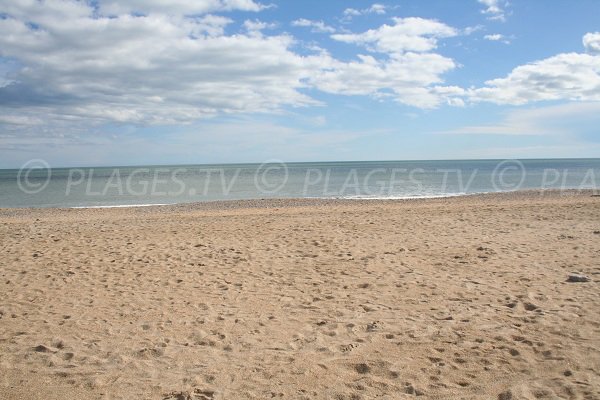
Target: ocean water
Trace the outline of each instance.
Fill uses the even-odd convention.
[[[367,162],[332,162],[286,163],[279,161],[271,161],[260,164],[240,164],[75,168],[52,168],[41,160],[33,160],[20,169],[0,170],[0,207],[109,207],[166,204],[222,200],[277,198],[332,198],[387,199],[453,196],[482,193],[521,190],[566,189],[589,189],[600,190],[600,159],[524,159],[518,160],[391,161]]]

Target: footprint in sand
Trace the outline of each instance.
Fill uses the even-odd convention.
[[[354,343],[350,343],[352,344],[342,345],[340,346],[340,350],[343,352],[349,352],[358,347],[359,347],[359,344]]]
[[[163,397],[163,400],[211,400],[215,399],[215,393],[214,391],[198,389],[194,389],[192,392],[184,391],[171,392]]]
[[[355,371],[360,374],[366,374],[370,372],[370,367],[365,363],[359,363],[354,366]]]

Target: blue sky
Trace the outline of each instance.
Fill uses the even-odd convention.
[[[90,2],[70,0],[6,0],[0,3],[0,168],[16,168],[31,159],[42,158],[52,166],[121,165],[259,162],[271,159],[290,161],[498,158],[600,157],[600,2],[596,1],[504,1],[500,0],[430,1],[333,1],[173,0],[101,0]]]

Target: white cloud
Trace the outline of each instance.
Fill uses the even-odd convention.
[[[0,124],[18,126],[38,126],[43,124],[43,120],[34,116],[16,115],[7,113],[3,113],[5,114],[0,115]]]
[[[483,25],[477,25],[475,26],[470,26],[463,29],[462,33],[467,36],[472,34],[485,28],[484,27]]]
[[[484,39],[490,41],[497,41],[501,42],[505,44],[510,44],[510,40],[504,35],[500,34],[486,34],[488,35],[484,35]]]
[[[419,18],[393,18],[394,26],[385,24],[378,28],[361,33],[339,34],[332,35],[333,39],[366,47],[370,51],[387,55],[382,60],[370,55],[359,55],[359,60],[345,63],[330,61],[331,67],[314,75],[309,81],[321,90],[332,93],[351,95],[369,95],[378,98],[392,98],[400,103],[423,108],[433,108],[444,102],[454,105],[463,105],[463,100],[457,98],[465,93],[461,88],[444,86],[441,75],[457,67],[453,60],[436,53],[432,52],[437,46],[438,39],[457,35],[457,30],[437,21]]]
[[[353,16],[358,16],[362,14],[361,11],[353,8],[347,8],[343,11],[343,15],[352,17]]]
[[[156,14],[137,16],[127,14],[106,17],[86,2],[50,0],[41,2],[30,0],[2,2],[0,9],[7,17],[0,20],[0,56],[16,62],[8,75],[0,80],[0,104],[5,110],[0,124],[10,131],[38,129],[43,119],[47,134],[55,134],[70,123],[78,130],[79,125],[98,125],[108,122],[139,124],[178,124],[223,114],[277,112],[283,108],[320,104],[303,89],[315,89],[334,94],[370,96],[380,100],[389,99],[418,108],[432,108],[444,104],[463,106],[464,101],[519,105],[542,100],[600,100],[600,54],[595,54],[599,33],[584,35],[583,42],[588,53],[566,53],[517,67],[505,77],[487,81],[483,87],[466,90],[444,83],[443,75],[459,67],[454,60],[436,52],[439,40],[460,34],[457,30],[439,21],[421,18],[392,18],[393,23],[358,33],[333,34],[331,39],[363,47],[365,52],[348,61],[338,60],[321,48],[308,57],[294,51],[295,39],[287,34],[264,35],[261,31],[274,25],[266,22],[245,20],[241,32],[227,33],[233,20],[220,15],[206,14],[190,17]],[[204,11],[213,7],[248,8],[252,2],[215,1],[202,3]],[[328,31],[327,26],[320,21],[296,20],[294,24]],[[491,34],[492,39],[506,39]]]
[[[252,0],[172,0],[168,1],[160,0],[101,0],[99,7],[99,11],[105,15],[119,15],[133,13],[151,14],[184,15],[194,15],[222,11],[235,11],[233,10],[256,12],[262,10],[265,6]]]
[[[600,55],[600,32],[595,32],[591,33],[584,34],[582,41],[585,49],[587,53]]]
[[[484,35],[484,39],[491,41],[498,41],[504,38],[502,34],[487,34],[489,35]]]
[[[323,91],[331,93],[349,95],[372,95],[376,97],[392,97],[402,103],[426,108],[435,107],[440,103],[439,95],[456,95],[456,89],[446,93],[442,88],[429,87],[442,82],[440,75],[454,68],[454,62],[440,55],[431,53],[408,53],[390,60],[382,61],[366,55],[359,56],[359,60],[346,63],[334,60],[330,62],[331,68],[322,71],[311,78],[310,82]]]
[[[372,29],[362,33],[356,34],[336,34],[332,35],[333,39],[338,41],[366,46],[371,51],[394,54],[401,54],[408,51],[423,52],[430,51],[436,48],[438,39],[455,36],[459,33],[453,28],[440,22],[434,20],[412,17],[408,18],[393,18],[394,25],[389,25],[385,24],[376,29]]]
[[[505,12],[501,4],[501,0],[479,0],[477,1],[487,7],[481,11],[484,14],[486,14],[488,19],[493,20],[505,21],[506,17]]]
[[[381,4],[375,3],[368,8],[367,13],[372,13],[379,14],[381,15],[386,13],[386,8],[385,6]]]
[[[186,122],[220,113],[273,111],[284,105],[298,106],[317,103],[300,91],[315,64],[315,57],[303,57],[292,52],[293,38],[283,34],[268,37],[238,34],[224,37],[223,29],[231,21],[223,16],[206,15],[194,18],[172,17],[157,14],[139,17],[123,15],[111,18],[96,15],[93,8],[82,3],[50,0],[46,2],[4,2],[0,10],[10,17],[0,20],[0,56],[18,60],[24,67],[14,74],[14,83],[0,88],[0,103],[11,108],[50,116],[67,115],[71,118],[85,118],[90,122],[114,121],[146,124]]]
[[[347,8],[343,11],[343,21],[348,22],[354,17],[369,14],[374,14],[383,15],[387,13],[387,8],[384,4],[375,3],[368,7],[363,9]]]
[[[252,21],[250,20],[245,20],[243,25],[251,36],[262,36],[262,30],[269,29],[273,29],[278,25],[275,23],[269,23],[257,20]]]
[[[325,24],[323,21],[315,21],[301,18],[291,22],[292,26],[303,27],[310,27],[312,32],[325,33],[332,33],[336,31],[335,28]]]
[[[190,31],[195,36],[200,36],[204,34],[211,36],[220,36],[224,34],[225,27],[233,22],[233,20],[222,16],[212,15],[208,14],[196,20],[195,25]]]
[[[340,40],[353,41],[385,54],[382,61],[367,55],[348,62],[337,61],[323,50],[305,57],[292,51],[295,40],[287,34],[264,35],[260,32],[271,25],[258,21],[247,21],[242,25],[246,33],[225,34],[225,30],[231,22],[229,18],[212,14],[190,17],[154,14],[144,16],[122,15],[106,17],[85,2],[49,0],[45,2],[17,0],[3,3],[0,9],[7,17],[0,20],[0,56],[16,60],[21,67],[11,74],[11,82],[0,87],[0,105],[10,110],[10,129],[36,130],[27,121],[44,118],[46,135],[57,134],[70,123],[78,133],[80,126],[93,126],[108,122],[144,125],[190,123],[199,119],[224,114],[266,112],[278,112],[282,107],[320,104],[302,91],[311,88],[344,95],[357,94],[392,98],[402,103],[422,107],[433,107],[457,95],[457,90],[444,87],[441,75],[456,67],[453,60],[432,52],[439,38],[455,35],[454,29],[436,21],[421,19],[395,19],[395,24],[353,36],[341,36]]]
[[[470,90],[469,95],[472,101],[487,101],[502,104],[522,105],[531,102],[547,100],[567,100],[600,101],[600,55],[596,56],[590,54],[572,53],[564,53],[514,68],[505,78],[494,79],[485,82],[486,87]]]

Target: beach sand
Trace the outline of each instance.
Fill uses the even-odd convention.
[[[0,210],[0,399],[310,399],[600,399],[600,198],[587,193],[521,193],[410,201],[274,200],[118,209],[36,210]],[[566,278],[574,271],[590,277],[590,282],[570,283]]]

